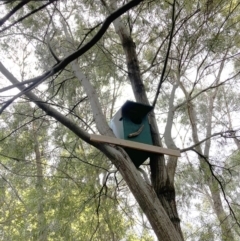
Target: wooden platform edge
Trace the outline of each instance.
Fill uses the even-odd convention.
[[[177,157],[180,157],[181,155],[180,151],[178,150],[169,149],[156,146],[154,146],[142,143],[120,139],[117,138],[100,135],[91,134],[90,136],[90,140],[95,142],[99,142],[113,144],[140,150],[147,151],[154,153],[164,154]]]

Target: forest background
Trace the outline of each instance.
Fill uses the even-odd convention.
[[[0,2],[1,87],[0,132],[0,234],[1,240],[113,240],[143,241],[160,240],[168,241],[185,240],[209,240],[232,241],[240,239],[239,183],[240,175],[239,102],[240,40],[239,25],[240,0],[168,0],[135,0],[129,1],[99,0],[80,0],[18,1],[6,0]],[[161,155],[154,155],[137,169],[122,147],[90,141],[90,133],[114,137],[108,122],[127,99],[154,106],[154,110],[149,115],[153,145],[180,150],[181,158]]]

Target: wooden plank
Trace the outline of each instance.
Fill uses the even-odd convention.
[[[112,137],[105,136],[92,134],[90,135],[90,139],[91,141],[107,143],[118,145],[125,147],[141,150],[150,152],[155,153],[164,154],[172,156],[180,157],[181,155],[180,151],[178,150],[169,149],[156,146],[154,146],[142,143],[120,139]]]

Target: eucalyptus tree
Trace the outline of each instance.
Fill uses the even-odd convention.
[[[182,185],[177,187],[180,193],[188,186],[187,180],[192,180],[192,184],[189,188],[192,193],[196,187],[207,196],[211,204],[208,208],[213,210],[219,222],[221,235],[215,236],[212,227],[205,229],[208,235],[198,235],[203,239],[234,240],[238,230],[233,231],[232,223],[239,225],[235,213],[226,197],[227,192],[219,177],[225,178],[224,173],[218,171],[212,157],[216,157],[217,137],[223,138],[230,137],[234,139],[235,143],[239,143],[233,117],[239,110],[230,111],[230,102],[225,100],[230,97],[223,91],[234,85],[238,89],[238,84],[235,80],[238,76],[238,68],[226,78],[223,74],[224,70],[236,62],[238,41],[238,19],[239,1],[227,1],[147,1],[135,0],[126,2],[122,1],[71,1],[33,2],[29,1],[7,5],[8,13],[1,21],[2,46],[12,48],[12,42],[22,41],[30,44],[34,53],[36,72],[44,71],[44,73],[34,78],[26,80],[27,76],[31,77],[29,70],[23,71],[21,82],[0,62],[0,71],[13,85],[2,90],[16,87],[21,91],[13,97],[4,99],[1,112],[8,110],[10,104],[19,97],[25,96],[56,122],[53,128],[57,127],[56,138],[66,142],[69,131],[82,141],[84,148],[91,150],[90,145],[96,148],[107,157],[120,173],[152,227],[159,240],[184,240],[182,232],[176,202],[175,182],[176,176]],[[127,82],[131,85],[133,94],[137,102],[153,106],[154,110],[149,115],[153,145],[160,146],[165,145],[172,149],[182,148],[181,153],[195,152],[197,156],[186,154],[181,159],[188,168],[183,168],[176,157],[166,158],[162,155],[155,155],[150,158],[149,169],[144,169],[150,177],[151,183],[147,182],[121,147],[92,142],[90,138],[90,133],[97,133],[108,136],[114,136],[108,124],[120,93],[119,88],[123,89]],[[225,110],[228,114],[228,121],[230,125],[215,121],[223,115]],[[73,144],[70,154],[79,159],[82,154],[77,151],[77,146]],[[201,176],[190,177],[189,170],[193,173],[200,171]],[[215,109],[224,99],[225,104],[223,109]],[[87,172],[84,172],[86,182],[91,186]],[[179,170],[183,170],[185,175],[177,175]],[[218,158],[225,164],[224,155]],[[93,159],[88,157],[85,161],[91,163]],[[59,128],[60,124],[69,129]],[[96,173],[98,177],[104,173]],[[232,219],[228,215],[230,209]],[[62,149],[67,151],[67,145]],[[163,131],[158,130],[162,125]],[[19,52],[15,48],[16,56]],[[72,142],[68,140],[68,145]]]
[[[46,138],[47,126],[48,122],[42,113],[23,103],[20,103],[3,115],[1,119],[1,176],[3,183],[3,192],[1,196],[2,199],[1,232],[4,239],[24,240],[29,237],[31,230],[33,237],[41,237],[45,236],[46,219],[43,208],[45,199],[44,182],[43,174],[45,169],[44,166],[43,150],[46,151],[46,147],[49,140]],[[31,223],[25,221],[30,219]],[[41,120],[37,119],[41,116]]]
[[[130,221],[127,216],[123,216],[118,210],[118,203],[122,198],[115,192],[115,186],[106,183],[107,178],[117,172],[110,173],[106,172],[110,163],[104,162],[104,157],[97,152],[84,149],[84,144],[71,133],[64,131],[64,140],[59,137],[59,133],[55,133],[49,130],[50,121],[38,108],[26,108],[26,103],[14,105],[14,117],[10,117],[13,110],[3,115],[4,125],[1,129],[2,144],[1,149],[1,212],[1,233],[3,238],[7,240],[74,240],[81,238],[100,240],[119,240],[124,237],[131,238],[131,229],[135,224]],[[149,234],[146,229],[141,238],[148,238]],[[104,173],[105,179],[99,179]],[[58,138],[50,138],[55,134]],[[56,150],[52,156],[52,148]],[[57,149],[62,151],[56,155]],[[120,183],[117,188],[123,188]],[[55,132],[62,132],[56,128]]]

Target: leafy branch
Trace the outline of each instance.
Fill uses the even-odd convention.
[[[212,176],[217,182],[219,185],[223,195],[224,199],[226,202],[231,214],[236,222],[236,223],[240,228],[240,222],[239,222],[237,217],[236,216],[235,212],[233,210],[227,197],[222,183],[214,172],[213,167],[213,166],[209,161],[206,156],[205,156],[196,150],[194,149],[191,150],[198,154],[200,158],[204,159],[208,166]]]
[[[101,27],[94,37],[87,43],[79,49],[62,60],[48,71],[41,75],[35,78],[35,81],[27,87],[23,89],[20,93],[16,95],[5,103],[0,110],[0,114],[15,100],[30,91],[35,88],[44,81],[58,72],[65,68],[69,63],[78,58],[92,48],[102,37],[109,27],[112,22],[130,9],[136,6],[144,0],[132,0],[132,1],[126,4],[117,10],[115,11],[106,18]]]

